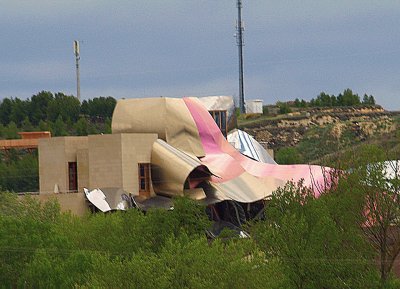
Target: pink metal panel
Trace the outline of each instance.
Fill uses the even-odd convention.
[[[183,98],[197,126],[203,148],[207,155],[200,160],[212,170],[222,177],[222,179],[212,178],[216,182],[224,182],[239,176],[245,171],[254,176],[262,178],[267,177],[273,177],[283,181],[292,181],[296,182],[302,179],[304,180],[304,185],[313,187],[317,196],[326,184],[326,178],[331,168],[326,168],[314,165],[280,165],[261,163],[253,160],[244,156],[226,141],[213,119],[206,109],[195,99],[191,98]]]

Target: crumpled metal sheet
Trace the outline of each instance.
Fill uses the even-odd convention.
[[[214,203],[226,200],[232,200],[244,203],[250,203],[267,198],[279,187],[285,185],[284,181],[274,178],[257,178],[246,172],[243,172],[242,174],[230,180],[223,182],[215,182],[211,181],[208,186],[203,186],[207,199],[215,201],[208,203]]]
[[[128,193],[121,189],[117,188],[97,188],[90,191],[86,188],[84,188],[84,192],[87,199],[92,204],[98,209],[103,212],[106,212],[116,210],[126,210],[134,206],[130,197]]]
[[[332,184],[329,175],[332,169],[328,167],[323,167],[315,165],[282,165],[263,163],[256,161],[244,156],[231,145],[227,141],[223,136],[219,130],[213,119],[198,99],[192,98],[183,98],[196,124],[206,156],[201,158],[201,162],[219,175],[222,180],[211,180],[220,183],[237,178],[244,172],[260,179],[271,178],[275,178],[284,182],[290,181],[297,182],[303,179],[303,184],[311,188],[317,196]],[[244,187],[240,194],[248,194]],[[271,191],[277,188],[271,187]]]
[[[252,136],[247,133],[243,131],[238,129],[233,129],[227,136],[228,142],[244,155],[262,163],[277,164],[274,160],[264,148],[261,144],[256,141]]]
[[[204,156],[204,151],[201,144],[197,128],[183,100],[175,98],[168,98],[161,97],[157,98],[127,99],[118,100],[113,113],[112,122],[112,133],[157,133],[159,138],[165,141],[170,145],[179,149],[189,154],[197,156]]]
[[[208,197],[207,196],[202,188],[195,188],[193,189],[185,189],[184,192],[184,196],[189,198],[193,200],[199,200],[197,201],[204,200]]]
[[[161,196],[156,195],[156,196],[146,199],[141,199],[141,198],[137,196],[132,196],[135,201],[136,207],[144,211],[155,208],[160,209],[173,210],[173,199],[169,197]]]
[[[187,189],[194,188],[197,184],[195,179],[191,180],[190,175],[196,172],[205,179],[209,178],[212,174],[198,159],[187,154],[166,143],[165,141],[158,139],[153,145],[151,159],[151,173],[154,191],[158,194],[169,196],[184,196],[185,184]]]

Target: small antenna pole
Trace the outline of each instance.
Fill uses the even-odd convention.
[[[76,63],[76,71],[77,89],[77,98],[80,102],[80,73],[79,69],[80,51],[79,42],[80,41],[76,40],[74,42],[74,52]]]

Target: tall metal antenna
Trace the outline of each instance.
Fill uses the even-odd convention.
[[[76,70],[77,88],[77,98],[80,102],[80,74],[79,69],[80,51],[79,42],[78,40],[74,40],[74,53],[76,61]]]
[[[239,64],[239,106],[241,114],[246,112],[245,107],[244,92],[243,59],[243,48],[244,44],[243,37],[243,33],[244,29],[242,19],[242,2],[241,0],[237,0],[238,16],[236,28],[236,39],[238,48]]]

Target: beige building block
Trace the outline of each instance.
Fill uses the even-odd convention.
[[[83,192],[79,192],[77,193],[65,193],[53,194],[55,193],[46,194],[32,195],[33,198],[37,199],[41,202],[46,202],[53,199],[57,199],[60,206],[62,212],[67,212],[69,211],[74,214],[82,217],[85,213],[89,212],[89,208],[87,204],[86,199]]]
[[[51,139],[40,139],[39,142],[38,152],[39,160],[39,188],[41,193],[52,193],[54,190],[54,186],[62,187],[65,191],[67,181],[66,178],[66,170],[64,166],[65,162],[65,153],[64,138],[53,138]]]
[[[121,188],[130,193],[137,194],[139,190],[138,171],[138,163],[151,163],[151,151],[153,142],[158,138],[157,134],[144,134],[125,133],[121,134],[101,135],[93,135],[89,136],[89,177],[90,189],[105,187],[112,187]],[[152,187],[150,192],[154,194]]]
[[[90,184],[89,179],[89,156],[88,149],[79,149],[81,150],[77,150],[77,164],[78,184],[78,192],[83,192],[83,188],[89,188]]]
[[[121,160],[122,156],[121,147],[121,135],[115,135],[110,134],[106,135],[89,135],[89,179],[90,189],[105,187],[122,187],[122,169]]]
[[[84,187],[89,189],[102,188],[120,188],[135,195],[139,195],[139,174],[138,167],[139,163],[151,164],[151,152],[153,144],[158,138],[158,134],[142,133],[124,133],[121,134],[91,135],[87,137],[57,137],[49,139],[40,139],[39,144],[39,164],[40,194],[38,198],[43,199],[54,197],[58,199],[63,210],[70,210],[75,213],[83,214],[83,207],[87,208],[83,192]],[[68,162],[77,162],[78,193],[62,194],[68,192],[69,186]],[[150,181],[150,190],[149,195],[155,195],[151,180],[151,171],[149,171]],[[60,194],[54,194],[54,186],[57,184]],[[73,206],[76,200],[76,207]]]
[[[88,138],[83,136],[81,137],[57,137],[45,139],[39,139],[39,145],[38,149],[39,155],[39,187],[41,193],[53,193],[56,185],[57,185],[60,192],[66,192],[69,190],[68,175],[68,162],[77,162],[77,150],[82,149],[87,149],[88,143]]]
[[[139,176],[138,167],[139,163],[151,163],[151,152],[153,143],[157,140],[158,136],[157,134],[142,134],[127,133],[121,134],[122,146],[122,161],[123,183],[123,189],[135,195],[139,195]],[[150,195],[155,195],[154,190],[152,186],[151,179],[151,170],[149,171],[150,181]]]

